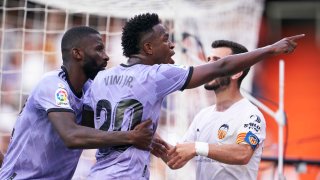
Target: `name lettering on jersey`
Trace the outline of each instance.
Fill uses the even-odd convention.
[[[246,128],[250,130],[256,130],[254,131],[259,132],[261,128],[260,126],[255,123],[251,122],[250,123],[244,124],[244,128]]]
[[[222,139],[226,137],[224,136],[226,136],[229,129],[229,126],[227,124],[223,124],[222,127],[221,125],[218,131],[218,139]]]
[[[106,86],[111,85],[120,85],[122,87],[126,86],[132,88],[131,82],[132,83],[134,79],[134,77],[133,76],[121,75],[110,75],[112,76],[108,76],[104,78],[105,84]]]
[[[59,82],[58,87],[60,87],[56,90],[55,95],[56,105],[62,107],[68,107],[69,105],[68,94],[66,90],[62,87],[59,85],[61,85]]]
[[[254,131],[259,132],[261,128],[259,124],[261,123],[261,120],[259,116],[255,115],[251,115],[250,118],[251,122],[249,123],[244,124],[244,128],[246,128],[250,130],[256,130]]]

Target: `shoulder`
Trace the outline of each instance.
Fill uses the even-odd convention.
[[[110,72],[116,68],[118,66],[114,67],[111,67],[113,68],[103,70],[98,72],[98,73],[94,79],[95,81],[95,79],[103,77],[107,72]]]
[[[68,89],[69,86],[66,80],[66,76],[64,72],[61,70],[55,70],[57,71],[53,71],[45,73],[41,80],[39,82],[35,89],[35,90],[42,91],[49,91],[50,89],[54,90],[55,89],[63,88],[64,89]]]
[[[188,66],[184,66],[172,64],[159,64],[151,66],[148,69],[153,73],[157,75],[162,74],[162,76],[166,77],[167,78],[179,77],[181,76],[183,77],[187,75],[190,70],[190,67]]]
[[[247,99],[245,97],[244,100],[243,98],[239,104],[240,107],[241,105],[241,109],[242,109],[247,112],[256,112],[261,114],[260,110],[258,109],[259,108]]]
[[[213,112],[215,108],[215,105],[211,105],[211,106],[206,107],[200,110],[198,114],[196,115],[201,114],[205,114],[209,112]]]
[[[194,121],[202,121],[206,119],[208,119],[203,117],[207,116],[210,116],[214,111],[214,109],[215,105],[211,105],[213,106],[209,106],[200,110],[195,116]]]
[[[152,65],[161,69],[180,69],[187,70],[191,67],[189,66],[180,65],[174,64],[162,64],[158,65]]]
[[[253,121],[259,122],[260,123],[265,124],[265,119],[262,113],[258,108],[257,106],[256,106],[247,99],[244,99],[242,103],[243,111],[244,111],[243,114],[247,118]]]
[[[44,74],[41,80],[40,79],[40,83],[44,83],[48,81],[60,81],[66,83],[67,83],[66,80],[66,76],[65,72],[60,69],[60,70],[51,71]]]

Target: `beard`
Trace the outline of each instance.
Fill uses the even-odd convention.
[[[103,66],[99,66],[93,58],[89,58],[87,56],[84,60],[83,70],[84,70],[85,75],[89,78],[93,80],[95,78],[99,71],[104,70],[104,67]]]
[[[224,87],[230,86],[229,85],[231,81],[231,78],[229,77],[223,77],[219,78],[215,79],[216,80],[212,83],[208,83],[204,85],[204,88],[207,90],[212,90],[216,91]]]

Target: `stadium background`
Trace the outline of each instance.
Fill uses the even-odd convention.
[[[249,50],[272,43],[285,36],[305,33],[306,37],[299,42],[299,46],[294,54],[275,57],[257,64],[246,79],[243,88],[247,90],[273,110],[277,110],[278,94],[278,59],[285,59],[285,109],[287,116],[287,124],[285,129],[285,165],[284,173],[287,179],[320,179],[320,133],[318,124],[319,110],[318,106],[320,85],[317,74],[320,68],[320,2],[307,0],[303,1],[281,0],[197,0],[193,1],[187,0],[114,1],[110,0],[103,1],[45,0],[0,0],[0,35],[1,41],[0,58],[0,150],[5,154],[11,131],[17,116],[26,98],[43,73],[58,68],[61,64],[60,44],[61,36],[66,29],[78,25],[89,25],[102,32],[110,59],[108,68],[126,61],[122,54],[120,43],[121,29],[127,19],[136,14],[147,12],[157,12],[170,31],[172,39],[176,44],[176,53],[174,57],[177,64],[194,65],[203,63],[204,56],[210,53],[210,44],[213,40],[222,39],[227,39],[239,42],[247,46]],[[200,109],[214,102],[213,94],[207,92],[200,88],[172,94],[164,102],[158,132],[163,138],[172,143],[178,142],[183,135],[194,116]],[[153,158],[151,165],[151,179],[194,179],[194,165],[191,161],[182,169],[173,171],[166,167],[159,159]],[[265,114],[267,121],[267,138],[265,145],[263,157],[277,158],[278,140],[278,127],[274,119]],[[94,150],[86,150],[81,157],[74,179],[84,179],[89,167],[94,163]],[[277,179],[276,163],[269,161],[262,161],[259,172],[259,179]]]

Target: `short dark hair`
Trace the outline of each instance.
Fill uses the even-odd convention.
[[[123,49],[123,55],[127,57],[129,57],[134,54],[138,54],[140,50],[139,46],[141,42],[142,37],[147,33],[153,31],[152,27],[160,23],[160,20],[157,14],[153,13],[152,14],[148,13],[144,14],[136,15],[127,22],[123,28],[122,36],[121,40],[122,40],[121,44]]]
[[[238,54],[248,52],[247,48],[244,46],[238,43],[232,41],[226,40],[217,40],[213,42],[211,46],[212,46],[212,48],[226,47],[231,49],[233,55],[234,54]],[[243,73],[240,78],[239,76],[238,83],[238,87],[240,87],[242,81],[248,73],[250,69],[251,68],[246,68],[248,69],[243,70]]]
[[[63,62],[67,62],[68,58],[68,52],[74,47],[76,47],[80,45],[81,41],[82,38],[86,37],[91,34],[100,34],[98,31],[90,27],[86,26],[76,26],[78,27],[74,27],[66,31],[62,38],[61,45],[61,49]]]

